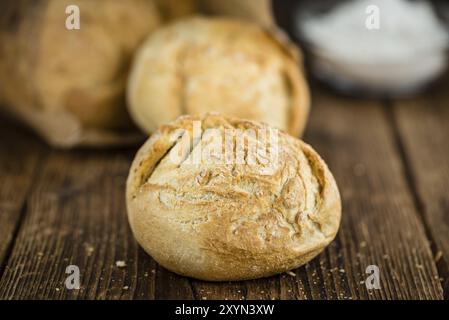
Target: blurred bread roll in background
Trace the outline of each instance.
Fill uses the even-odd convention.
[[[134,128],[126,110],[125,90],[130,60],[136,48],[145,37],[160,24],[159,13],[152,1],[144,0],[21,0],[2,2],[0,20],[0,103],[11,113],[21,119],[32,127],[51,144],[60,147],[70,147],[76,145],[104,145],[128,143],[136,140],[137,132]],[[80,30],[70,30],[66,29],[66,20],[69,15],[66,11],[68,5],[77,5],[80,10]]]
[[[295,136],[299,136],[305,127],[309,108],[309,91],[300,66],[299,51],[279,33],[268,31],[253,23],[227,18],[212,18],[192,17],[161,27],[149,36],[136,55],[132,67],[128,85],[128,108],[133,119],[147,134],[155,131],[160,125],[175,119],[182,114],[200,115],[213,111],[226,115],[265,122],[273,126],[284,130]]]

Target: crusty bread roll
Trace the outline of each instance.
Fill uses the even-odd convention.
[[[168,25],[153,32],[139,50],[132,67],[128,87],[128,107],[135,122],[147,133],[151,133],[162,124],[175,119],[181,114],[200,115],[213,111],[232,116],[265,122],[273,126],[284,130],[295,136],[300,136],[305,126],[309,108],[309,94],[307,85],[300,69],[298,51],[281,35],[266,31],[255,24],[226,18],[207,18],[193,17]]]
[[[105,145],[135,141],[138,134],[126,110],[125,88],[131,57],[139,43],[160,23],[159,14],[152,1],[144,0],[17,0],[0,4],[0,105],[27,123],[43,136],[50,144],[61,147],[70,147],[76,145]],[[65,13],[68,5],[80,7],[80,30],[70,30],[66,29],[66,20],[71,12]]]
[[[339,193],[333,177],[325,163],[311,147],[298,139],[260,123],[215,115],[207,115],[203,118],[184,116],[158,129],[138,152],[131,167],[127,182],[127,206],[129,221],[137,241],[156,261],[166,268],[179,274],[205,280],[218,281],[239,280],[270,276],[301,266],[321,252],[334,238],[339,227],[341,208]],[[255,161],[250,162],[251,155],[261,155],[263,150],[270,150]],[[241,151],[244,162],[237,162],[237,149]],[[216,153],[222,149],[235,151],[234,158],[230,152]],[[271,155],[278,155],[277,161],[259,161],[263,159],[276,159]],[[244,139],[231,138],[243,133]],[[270,141],[264,144],[259,141]]]

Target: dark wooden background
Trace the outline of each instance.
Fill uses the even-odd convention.
[[[61,151],[50,149],[24,127],[0,118],[0,299],[9,299],[293,299],[449,299],[449,83],[416,98],[394,101],[359,100],[338,96],[321,88],[313,89],[313,110],[304,140],[313,145],[328,163],[339,185],[343,203],[343,216],[340,231],[334,242],[318,257],[292,273],[259,280],[229,283],[209,283],[178,276],[157,265],[135,242],[127,222],[124,197],[125,182],[131,161],[137,149],[98,151],[91,150]],[[81,290],[67,290],[64,285],[66,267],[71,264],[79,266],[81,273]],[[369,276],[365,272],[367,265],[379,265],[381,290],[368,290],[363,281]],[[117,267],[116,261],[125,261],[126,267]]]

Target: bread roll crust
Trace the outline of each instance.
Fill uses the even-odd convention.
[[[175,119],[182,114],[203,115],[208,112],[219,112],[225,115],[264,122],[298,136],[302,133],[307,120],[309,108],[309,91],[300,66],[300,56],[297,48],[293,45],[278,31],[269,31],[253,23],[225,18],[212,18],[192,17],[169,25],[159,29],[150,36],[139,50],[133,63],[128,85],[128,107],[135,122],[147,133],[153,132],[162,124]]]
[[[173,141],[173,133],[180,129],[192,132],[194,121],[200,121],[203,133],[196,145],[201,142],[203,149],[212,143],[207,137],[207,129],[225,130],[268,129],[267,125],[235,118],[227,118],[217,115],[207,115],[203,118],[185,116],[162,127],[154,133],[138,152],[131,167],[127,182],[127,206],[130,225],[138,242],[156,261],[166,268],[179,274],[205,280],[221,281],[250,279],[269,276],[299,267],[314,257],[326,247],[336,235],[340,223],[341,205],[339,193],[334,178],[323,160],[309,145],[283,132],[279,132],[278,149],[278,167],[270,174],[262,174],[261,167],[235,163],[225,164],[203,161],[199,164],[187,163],[193,152],[180,163],[173,163],[171,155],[179,141]]]

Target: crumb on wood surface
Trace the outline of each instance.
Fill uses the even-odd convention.
[[[126,262],[122,260],[117,260],[119,261],[115,261],[117,262],[115,263],[117,267],[122,268],[126,267]]]

